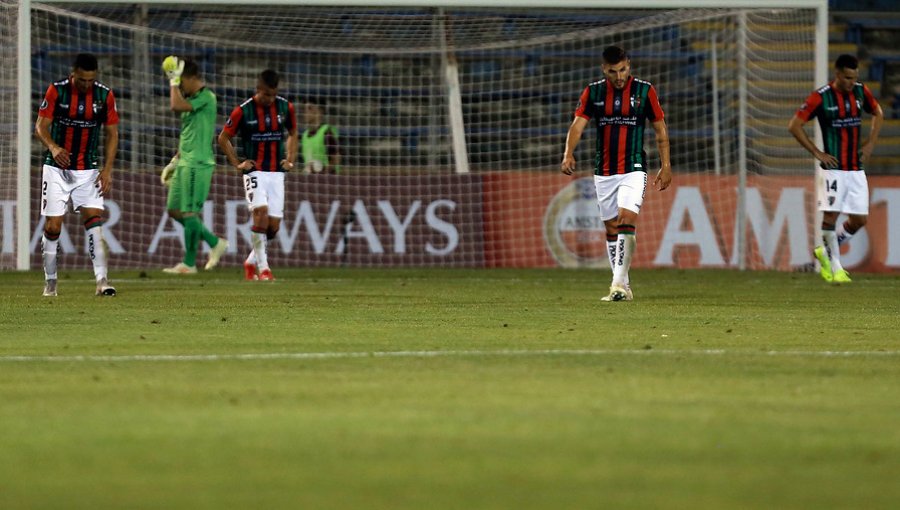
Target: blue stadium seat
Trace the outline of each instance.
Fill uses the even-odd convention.
[[[856,44],[863,44],[863,32],[866,30],[883,29],[890,30],[900,30],[900,18],[886,17],[851,17],[846,19],[847,26],[846,41]]]

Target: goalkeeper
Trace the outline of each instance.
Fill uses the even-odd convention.
[[[227,249],[228,243],[208,230],[198,217],[209,193],[215,162],[212,145],[215,133],[216,107],[217,103],[215,94],[207,88],[201,78],[198,65],[194,61],[170,56],[163,62],[163,68],[170,83],[170,105],[172,110],[181,114],[181,127],[178,152],[163,171],[162,180],[168,187],[167,208],[169,216],[183,226],[185,254],[181,263],[162,271],[171,274],[195,274],[197,251],[201,239],[212,248],[205,269],[209,270],[215,267]]]

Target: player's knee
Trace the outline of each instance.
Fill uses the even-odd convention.
[[[252,216],[255,220],[268,221],[268,210],[267,206],[256,206],[252,211]]]
[[[620,214],[617,222],[617,226],[628,225],[632,226],[636,224],[637,215],[633,214]]]
[[[52,240],[56,239],[61,235],[62,221],[62,217],[47,217],[45,221],[44,228],[44,234],[47,238]]]
[[[868,217],[865,215],[851,215],[848,222],[850,226],[854,232],[866,226]]]
[[[829,225],[833,228],[837,224],[838,214],[833,212],[824,212],[822,219],[822,226]]]

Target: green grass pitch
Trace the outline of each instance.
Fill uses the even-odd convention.
[[[0,509],[213,509],[236,508],[371,509],[576,509],[594,508],[741,509],[890,509],[900,501],[900,276],[855,275],[852,285],[829,286],[813,274],[722,271],[633,270],[634,303],[603,303],[609,272],[549,270],[383,270],[353,269],[276,270],[277,282],[244,282],[235,268],[175,279],[158,272],[112,272],[119,296],[96,299],[88,272],[62,271],[58,298],[42,298],[40,273],[0,273]]]

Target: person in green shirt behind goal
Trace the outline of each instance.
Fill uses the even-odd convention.
[[[334,127],[324,122],[324,101],[317,98],[307,98],[304,105],[304,121],[307,128],[302,134],[301,141],[301,153],[303,157],[303,169],[305,173],[329,173],[336,174],[340,172],[340,162],[341,156],[338,141],[338,132]]]
[[[209,270],[215,267],[228,247],[227,240],[218,237],[206,228],[199,216],[209,193],[215,162],[213,148],[217,107],[216,95],[206,87],[201,77],[197,63],[190,59],[180,59],[171,55],[164,60],[163,69],[170,82],[170,106],[172,110],[181,114],[181,128],[178,151],[171,161],[163,170],[161,180],[168,186],[167,207],[169,216],[183,226],[185,251],[183,261],[162,271],[171,274],[197,274],[196,262],[197,252],[201,239],[212,248],[205,269]]]

